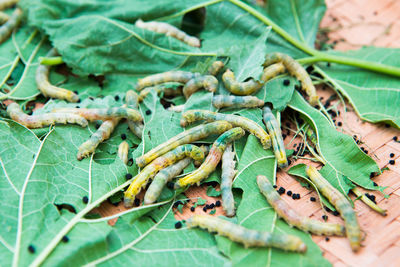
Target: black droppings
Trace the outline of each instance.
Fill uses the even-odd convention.
[[[81,99],[80,98],[77,102],[77,103],[81,103]]]
[[[396,164],[395,163],[395,160],[389,160],[389,164],[392,165]]]
[[[133,165],[133,158],[130,158],[128,161],[128,164],[126,165],[131,166]]]
[[[209,209],[210,209],[210,205],[208,204],[205,205],[206,210]]]
[[[328,216],[327,215],[323,215],[322,218],[325,222],[328,218]]]
[[[212,209],[216,206],[214,205],[216,204],[212,203],[209,205],[209,209]]]
[[[124,140],[126,140],[127,137],[125,133],[122,133],[121,135],[121,139]]]
[[[286,86],[290,85],[290,80],[289,79],[285,79],[283,82],[283,85]]]
[[[394,141],[397,141],[398,139],[397,135],[396,137],[395,135],[393,138]]]
[[[341,214],[339,212],[335,210],[333,213],[334,216],[339,216]]]
[[[151,110],[146,110],[145,114],[148,115],[150,115],[152,113]]]
[[[117,95],[114,97],[115,101],[117,101],[121,98]]]
[[[207,212],[207,207],[205,205],[203,208],[204,213],[205,212]]]
[[[33,254],[33,252],[34,254],[36,250],[34,246],[33,245],[29,245],[28,247],[28,251]]]
[[[215,206],[218,207],[222,206],[221,205],[221,200],[220,202],[219,200],[215,202]]]
[[[69,242],[69,237],[67,236],[63,236],[62,238],[62,242],[66,243]]]
[[[78,105],[76,106],[74,107],[78,109],[81,107]]]
[[[376,176],[376,173],[375,172],[371,172],[370,174],[370,178],[372,178]]]
[[[285,188],[281,187],[278,189],[278,193],[281,195],[285,193]]]
[[[184,204],[182,202],[178,200],[179,201],[174,202],[173,207],[176,208],[181,204]]]
[[[136,198],[135,197],[134,204],[135,206],[139,206],[140,204],[140,199]]]
[[[133,177],[132,174],[128,173],[125,175],[126,180],[128,180],[132,178]]]
[[[87,196],[84,196],[82,199],[83,203],[87,204],[89,200]]]
[[[287,195],[290,196],[292,195],[292,191],[288,190],[290,191],[287,191]]]
[[[330,238],[329,237],[325,237],[325,241],[328,242],[329,242]]]
[[[276,190],[277,186],[278,185],[273,185],[273,189],[274,187]]]
[[[389,157],[390,155],[390,158],[392,158],[396,155],[394,153],[390,153]]]
[[[315,202],[316,200],[316,198],[314,197],[310,197],[310,201]]]
[[[175,227],[176,229],[180,229],[182,226],[182,222],[179,221],[175,223]]]
[[[342,126],[342,122],[339,121],[338,124],[339,128],[340,127]]]
[[[375,195],[367,193],[365,194],[366,196],[367,197],[373,202],[376,204],[376,199]]]
[[[191,212],[194,212],[195,211],[195,207],[193,205],[190,209]]]

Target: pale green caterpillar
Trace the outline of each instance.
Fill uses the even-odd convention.
[[[132,121],[137,122],[141,122],[143,119],[140,113],[136,110],[129,108],[124,107],[102,108],[56,108],[51,112],[64,113],[68,113],[77,114],[83,117],[89,121],[95,121],[100,120],[104,121],[114,119],[120,119],[125,118]]]
[[[151,91],[155,91],[157,94],[158,96],[162,91],[164,94],[164,96],[178,96],[183,94],[182,90],[182,86],[176,86],[174,83],[174,86],[170,86],[163,84],[162,85],[158,85],[147,87],[141,91],[140,90],[139,99],[138,97],[139,102],[142,102]],[[178,87],[176,88],[173,87]]]
[[[216,95],[213,97],[212,104],[218,109],[226,107],[237,108],[252,108],[261,107],[264,105],[264,101],[254,96],[242,96],[222,95]]]
[[[10,36],[14,29],[16,29],[19,25],[21,21],[22,17],[22,11],[20,8],[16,8],[13,12],[9,19],[8,19],[6,23],[3,24],[0,28],[0,43],[2,43],[7,40],[9,36]]]
[[[263,73],[261,77],[261,81],[262,81],[265,83],[269,81],[271,79],[282,73],[284,73],[286,70],[285,66],[280,62],[273,64],[266,67],[263,71]]]
[[[122,141],[124,142],[121,142],[118,148],[118,156],[125,165],[128,163],[128,159],[129,145],[126,141]]]
[[[286,234],[282,232],[276,233],[265,232],[248,229],[240,225],[235,224],[226,220],[211,216],[203,215],[194,215],[186,221],[187,226],[191,228],[194,227],[198,227],[206,229],[210,232],[217,232],[218,235],[224,236],[235,242],[243,244],[245,248],[252,247],[272,247],[288,251],[304,253],[307,249],[306,244],[298,237]]]
[[[1,0],[0,3],[0,10],[2,10],[12,7],[18,3],[20,1],[18,0]]]
[[[137,93],[132,90],[128,90],[126,93],[125,98],[125,102],[127,107],[130,108],[137,110],[138,108],[139,97]],[[129,128],[138,138],[142,138],[142,134],[144,126],[143,123],[139,122],[131,121],[133,120],[127,120]]]
[[[197,76],[201,75],[199,73],[195,73],[184,71],[169,71],[167,72],[161,73],[148,76],[138,80],[136,87],[136,90],[140,91],[145,88],[148,87],[158,85],[164,83],[171,82],[175,82],[185,84],[190,80],[196,76]]]
[[[232,144],[228,144],[222,156],[222,167],[221,182],[221,186],[222,206],[227,216],[231,217],[235,216],[235,211],[234,200],[232,190],[232,185],[233,179],[236,173],[235,166],[235,161],[234,159],[235,155]]]
[[[207,73],[210,75],[216,76],[224,67],[224,63],[221,61],[217,61],[213,62],[211,66],[208,68]]]
[[[254,93],[260,89],[263,85],[263,83],[256,81],[252,79],[246,82],[240,82],[236,81],[235,75],[230,69],[226,70],[222,77],[222,79],[226,89],[232,93],[238,95],[250,95]]]
[[[218,81],[214,76],[210,75],[201,75],[195,77],[186,83],[183,89],[183,93],[186,99],[187,99],[194,93],[201,88],[205,88],[206,90],[210,92],[214,92],[217,90],[218,86]]]

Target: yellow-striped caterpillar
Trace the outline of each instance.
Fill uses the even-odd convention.
[[[114,119],[120,119],[125,118],[132,121],[137,122],[141,122],[143,119],[140,113],[136,110],[130,108],[122,107],[115,107],[111,108],[56,108],[51,112],[64,113],[70,113],[79,115],[83,117],[89,121],[93,121],[102,120],[102,121]]]
[[[235,155],[232,144],[228,144],[222,156],[222,167],[221,182],[221,186],[222,206],[227,216],[231,217],[235,216],[235,211],[234,200],[232,190],[232,182],[234,177],[236,173],[235,166],[235,161],[234,159]]]
[[[261,77],[261,81],[262,81],[265,83],[269,81],[271,79],[282,73],[284,73],[286,70],[285,66],[280,62],[276,63],[275,63],[268,66],[263,70],[263,73]]]
[[[224,236],[235,242],[243,244],[245,248],[252,247],[272,247],[288,251],[305,253],[307,249],[306,244],[298,237],[286,234],[282,232],[276,233],[265,232],[248,229],[240,225],[235,224],[226,220],[211,216],[203,215],[194,215],[186,221],[187,226],[191,228],[194,227],[198,227],[206,229],[210,232],[217,232],[219,235]]]
[[[139,99],[138,97],[139,102],[142,102],[151,91],[155,91],[157,94],[158,96],[162,91],[164,94],[164,96],[178,96],[183,94],[182,90],[182,86],[179,84],[174,84],[170,86],[167,84],[161,84],[163,85],[158,85],[147,87],[141,91],[140,90]]]
[[[193,78],[185,84],[184,88],[183,89],[183,93],[186,99],[187,99],[194,93],[201,88],[205,88],[207,91],[214,92],[217,90],[218,86],[218,81],[214,76],[210,75],[200,75]]]
[[[122,141],[124,142],[121,142],[118,148],[118,156],[125,165],[128,163],[128,159],[129,145],[126,141]]]
[[[224,63],[221,61],[217,61],[213,62],[211,66],[208,68],[207,73],[210,75],[216,76],[224,67]]]
[[[225,88],[232,93],[238,95],[249,95],[254,93],[260,89],[263,85],[263,83],[256,81],[252,79],[246,82],[240,82],[236,81],[235,74],[229,69],[225,71],[225,72],[222,76],[222,78]]]
[[[136,90],[140,91],[145,88],[148,87],[153,86],[164,83],[171,82],[175,82],[185,84],[190,80],[196,76],[197,76],[201,75],[199,73],[195,73],[184,71],[167,71],[169,72],[160,73],[144,77],[144,78],[138,80],[136,87]]]
[[[139,97],[137,93],[132,90],[128,90],[126,93],[125,98],[126,107],[134,109],[136,109],[137,111],[138,107]],[[131,131],[139,138],[141,139],[144,126],[143,123],[139,122],[131,121],[133,120],[128,120],[128,125]]]
[[[226,107],[237,108],[250,108],[261,107],[264,105],[264,101],[254,96],[242,96],[222,95],[216,95],[213,97],[212,104],[218,109]]]
[[[12,14],[5,24],[3,24],[0,28],[0,43],[2,43],[7,40],[9,36],[10,36],[14,29],[16,29],[19,25],[21,21],[22,17],[22,11],[20,8],[16,8],[13,12]]]

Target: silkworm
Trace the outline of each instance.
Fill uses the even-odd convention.
[[[175,148],[175,149],[157,158],[144,168],[133,180],[129,187],[124,194],[124,203],[126,207],[132,207],[136,195],[140,192],[142,187],[145,187],[148,181],[156,175],[158,171],[173,164],[177,161],[182,159],[185,157],[189,157],[195,160],[200,160],[204,158],[204,154],[202,150],[198,147],[190,144],[179,146]]]
[[[282,232],[277,233],[273,233],[248,229],[240,225],[235,224],[226,220],[212,216],[202,215],[195,215],[186,220],[187,226],[191,228],[194,227],[198,227],[206,229],[210,232],[217,232],[219,235],[224,236],[235,242],[243,244],[245,248],[252,247],[272,247],[288,251],[305,253],[307,249],[306,244],[298,237],[286,234]]]
[[[184,104],[180,105],[176,105],[178,106],[171,105],[171,106],[167,108],[167,110],[179,113],[183,111],[185,106]]]
[[[174,137],[152,149],[142,156],[137,158],[136,159],[136,163],[140,168],[145,166],[156,158],[175,148],[180,145],[190,143],[195,141],[200,140],[210,135],[215,134],[220,134],[232,128],[231,124],[225,121],[216,121],[216,122],[205,124],[200,125],[180,133]]]
[[[298,79],[301,83],[302,87],[305,91],[309,97],[309,101],[312,106],[318,104],[318,97],[314,86],[310,77],[305,69],[295,60],[291,57],[285,54],[276,52],[276,53],[267,54],[265,59],[264,66],[268,66],[278,62],[282,62],[285,67],[290,74]]]
[[[17,4],[19,0],[3,0],[1,1],[0,2],[0,10],[2,10],[12,7]]]
[[[22,11],[20,8],[16,8],[11,15],[7,22],[0,27],[0,43],[2,43],[7,40],[10,35],[11,35],[12,31],[18,27],[21,21],[22,17]]]
[[[266,107],[263,108],[263,120],[266,127],[267,131],[271,138],[274,152],[279,167],[284,168],[288,166],[288,163],[286,155],[285,147],[283,141],[281,130],[278,122],[272,112],[270,108],[266,106]]]
[[[40,91],[45,97],[49,97],[58,99],[62,99],[66,100],[70,102],[78,102],[79,98],[77,94],[69,90],[52,85],[49,81],[50,66],[40,64],[37,68],[35,78],[37,86]],[[49,57],[58,56],[57,50],[53,48],[48,53],[46,56]]]
[[[185,127],[186,125],[198,120],[215,121],[219,120],[223,120],[228,122],[235,126],[240,127],[244,129],[257,137],[260,141],[264,149],[270,148],[271,144],[271,138],[262,127],[252,120],[248,119],[244,117],[235,115],[218,113],[205,110],[191,110],[184,113],[183,114],[180,122],[182,127]]]
[[[77,124],[85,128],[88,124],[88,121],[84,118],[80,116],[75,114],[59,113],[47,113],[39,115],[28,115],[23,112],[20,107],[17,103],[10,103],[7,108],[7,114],[14,120],[30,129],[35,128],[41,128],[49,125],[58,124],[66,124],[68,123]]]
[[[210,75],[200,75],[202,76],[197,76],[192,79],[186,83],[183,89],[183,93],[186,99],[187,99],[194,93],[201,88],[205,88],[207,91],[214,92],[217,90],[218,86],[218,81],[214,76]]]
[[[237,108],[250,108],[261,107],[264,105],[264,101],[254,96],[242,96],[222,95],[216,95],[213,97],[212,104],[218,109],[226,107]]]
[[[190,46],[196,47],[200,47],[200,40],[196,37],[188,35],[188,34],[172,25],[167,23],[151,21],[149,22],[145,22],[140,19],[138,19],[135,24],[137,27],[151,31],[163,34],[166,34],[166,36],[170,36],[185,43]]]
[[[222,156],[222,167],[221,182],[221,186],[222,206],[226,213],[227,217],[233,217],[235,214],[234,200],[232,190],[232,182],[234,177],[236,173],[235,166],[235,159],[234,161],[235,154],[232,148],[233,148],[232,144],[228,144]]]
[[[122,141],[124,142],[121,142],[118,148],[118,156],[125,165],[128,163],[128,159],[129,145],[126,141]]]
[[[128,90],[126,93],[125,98],[125,102],[127,107],[129,108],[136,109],[137,111],[138,107],[139,97],[137,93],[132,90]],[[144,126],[143,123],[139,122],[131,121],[133,120],[128,120],[128,126],[132,132],[133,133],[139,138],[142,138],[142,134]]]
[[[310,179],[315,185],[318,189],[340,213],[344,221],[346,230],[346,235],[350,242],[350,245],[353,251],[357,251],[360,247],[361,243],[361,234],[360,227],[357,220],[357,217],[350,203],[347,198],[343,195],[326,180],[318,171],[315,167],[311,166],[307,166],[306,173]]]
[[[5,13],[0,11],[0,24],[4,24],[5,23],[9,20],[10,16],[9,15]]]
[[[263,71],[263,73],[261,77],[261,80],[265,83],[269,81],[271,79],[282,73],[284,73],[286,69],[283,63],[279,62],[274,64],[273,64],[266,67]]]
[[[284,219],[287,223],[291,226],[297,227],[299,229],[313,234],[331,236],[331,235],[340,236],[345,236],[345,229],[342,225],[334,223],[328,223],[315,220],[309,218],[301,215],[294,209],[287,204],[280,196],[273,187],[269,180],[264,175],[257,175],[257,183],[261,193],[264,195],[268,202],[274,209],[280,218]]]
[[[157,94],[158,96],[162,91],[164,94],[164,96],[177,96],[182,95],[182,86],[178,86],[177,88],[172,88],[177,86],[176,85],[175,83],[174,86],[170,86],[163,84],[161,85],[159,85],[147,87],[141,91],[140,90],[139,98],[138,98],[141,103],[147,96],[151,91],[155,91]]]
[[[217,61],[213,62],[211,66],[208,68],[207,73],[210,75],[216,76],[224,67],[224,63],[221,61]]]
[[[135,122],[139,122],[143,120],[141,114],[136,110],[130,108],[122,107],[115,107],[111,108],[55,108],[52,112],[77,114],[81,116],[90,121],[102,120],[102,121],[114,119],[120,118],[119,119],[125,118]]]
[[[180,187],[183,187],[194,184],[200,184],[200,181],[206,178],[213,172],[220,161],[223,153],[227,145],[228,144],[242,137],[245,133],[243,129],[239,127],[237,127],[227,131],[218,137],[216,141],[214,142],[212,147],[204,162],[202,163],[200,167],[190,174],[185,176],[177,181],[174,187],[176,189]]]
[[[164,83],[170,82],[174,82],[186,84],[187,82],[196,76],[201,74],[184,71],[169,71],[167,72],[161,73],[148,76],[144,78],[138,80],[136,87],[136,90],[140,91],[145,88],[148,87],[153,86]]]
[[[263,85],[263,83],[261,83],[252,79],[246,82],[237,82],[233,72],[229,69],[225,71],[225,72],[222,76],[222,78],[225,88],[232,93],[238,95],[249,95],[254,93],[260,89]]]
[[[192,162],[191,158],[187,157],[168,167],[160,171],[154,178],[146,192],[144,199],[144,205],[150,204],[155,202],[161,193],[167,182],[171,181],[174,177],[178,175]]]

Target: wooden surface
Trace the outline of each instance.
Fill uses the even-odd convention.
[[[352,136],[356,135],[361,142],[360,146],[364,147],[377,162],[380,168],[389,167],[383,174],[372,179],[379,185],[388,187],[383,191],[390,196],[387,200],[381,193],[373,192],[379,206],[387,210],[387,216],[384,217],[373,211],[359,200],[355,200],[355,207],[361,227],[365,235],[362,249],[356,254],[352,252],[346,238],[331,238],[327,242],[324,237],[313,236],[314,241],[320,246],[326,258],[335,266],[400,266],[400,158],[393,166],[388,163],[390,159],[398,160],[400,153],[400,143],[394,141],[393,137],[397,135],[400,141],[400,131],[382,125],[374,125],[360,120],[349,106],[346,114],[340,104],[341,118],[336,118],[336,122],[342,122],[343,126],[337,129]],[[328,11],[321,24],[321,28],[329,29],[327,36],[330,38],[330,43],[335,44],[335,49],[342,50],[354,49],[366,45],[373,45],[387,47],[400,47],[400,1],[392,0],[327,0]],[[301,195],[301,200],[294,200],[286,195],[282,197],[292,206],[313,218],[320,220],[323,214],[328,215],[328,222],[336,222],[343,223],[342,219],[322,209],[318,202],[310,202],[310,196],[317,197],[315,192],[304,188],[292,177],[285,173],[285,171],[279,171],[277,179],[277,185]],[[215,203],[218,198],[208,197],[205,192],[205,187],[193,187],[185,193],[188,198],[201,197],[208,200],[208,204]],[[125,210],[121,204],[115,207],[105,202],[97,211],[104,216],[117,213]],[[193,214],[190,210],[190,204],[183,207],[183,214],[176,213],[177,220],[188,218]],[[334,92],[330,89],[322,90],[318,89],[318,94],[323,97],[323,104]],[[300,142],[296,139],[289,146],[290,136],[284,141],[289,149]],[[198,206],[194,213],[204,214],[202,207]],[[221,207],[216,209],[216,215],[220,215],[224,212]],[[389,153],[395,153],[394,158],[390,158]],[[302,160],[297,160],[295,164],[305,162]],[[109,224],[114,223],[116,219],[112,219]],[[331,105],[336,105],[334,100]]]

